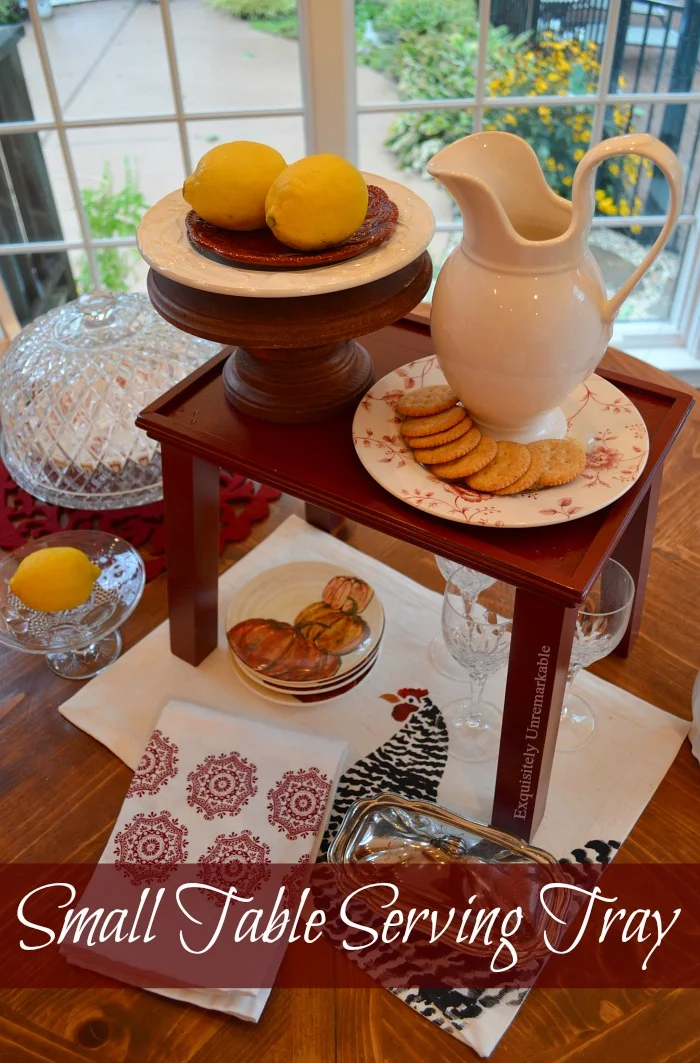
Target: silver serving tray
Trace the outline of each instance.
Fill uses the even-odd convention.
[[[340,865],[348,886],[362,883],[360,867],[370,865],[417,865],[456,864],[483,865],[536,864],[554,881],[569,881],[565,871],[553,855],[508,833],[465,818],[450,810],[430,802],[406,799],[389,791],[376,796],[356,801],[348,810],[326,855],[330,864]],[[523,961],[544,955],[543,930],[547,927],[551,938],[553,929],[544,910],[540,909],[534,918],[526,942],[521,942],[519,953]],[[440,895],[434,892],[435,877],[427,876],[419,898],[421,905],[440,904]],[[567,891],[555,891],[556,897],[547,899],[551,910],[562,919],[568,910]],[[479,897],[485,907],[511,907],[508,901],[494,894]],[[454,946],[463,951],[482,956],[487,952],[483,945],[461,942]],[[414,872],[409,894],[403,899],[407,906],[418,898],[410,893],[415,892],[417,880]],[[475,880],[465,875],[465,903],[479,876]],[[507,878],[504,867],[504,885],[507,889]],[[539,885],[543,876],[538,872]]]

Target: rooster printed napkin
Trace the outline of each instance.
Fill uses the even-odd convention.
[[[170,701],[165,707],[139,761],[118,818],[99,863],[112,864],[135,889],[166,880],[173,867],[187,863],[204,885],[225,890],[235,885],[239,896],[254,894],[269,877],[271,864],[305,865],[316,858],[347,751],[347,743],[232,716],[186,702]],[[163,990],[164,994],[257,1021],[270,990],[176,989]],[[77,947],[64,950],[69,961],[128,981],[128,969],[112,967],[108,949]],[[282,961],[282,951],[275,953],[276,964]],[[91,892],[89,885],[81,906]]]

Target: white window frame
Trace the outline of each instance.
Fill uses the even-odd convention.
[[[169,0],[159,1],[173,100],[173,111],[129,116],[70,119],[63,115],[36,0],[27,2],[52,112],[51,120],[0,123],[0,136],[55,130],[60,145],[80,229],[80,239],[0,245],[0,255],[81,250],[86,253],[93,285],[100,286],[96,251],[105,247],[134,247],[134,238],[94,238],[90,233],[68,135],[71,129],[168,123],[177,125],[184,171],[192,170],[187,125],[194,121],[243,118],[304,117],[306,152],[333,151],[357,163],[360,115],[427,110],[472,109],[474,132],[482,128],[485,109],[546,106],[555,109],[584,101],[594,111],[590,147],[602,139],[606,108],[611,105],[666,103],[700,104],[700,92],[670,93],[610,93],[603,91],[610,79],[621,0],[610,0],[597,91],[583,97],[551,96],[489,97],[486,93],[487,42],[491,0],[481,0],[475,96],[456,99],[437,100],[357,102],[354,0],[298,0],[303,105],[200,112],[187,111],[184,105]],[[697,213],[681,215],[681,224],[688,227],[686,249],[668,321],[618,323],[613,342],[672,372],[700,376],[700,220]],[[597,217],[593,223],[598,227],[613,228],[629,226],[629,218]],[[641,226],[660,226],[664,218],[645,214],[633,220]],[[458,231],[459,223],[438,223],[438,231]]]

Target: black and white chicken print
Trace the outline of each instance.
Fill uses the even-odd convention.
[[[430,699],[428,689],[402,688],[395,694],[381,695],[382,699],[392,705],[392,717],[400,722],[407,721],[390,739],[349,767],[340,778],[327,829],[321,845],[321,853],[325,854],[347,811],[356,800],[384,792],[392,792],[409,799],[435,802],[447,761],[448,751],[448,731],[440,710]]]
[[[341,777],[321,849],[322,860],[346,812],[356,800],[389,791],[414,800],[437,801],[438,790],[447,764],[449,741],[447,726],[439,708],[432,702],[427,689],[401,688],[394,694],[383,694],[382,699],[390,704],[393,718],[403,724],[391,738],[353,764]],[[526,997],[528,990],[520,988],[463,989],[451,988],[412,988],[390,990],[418,1013],[456,1037],[462,1038],[467,1027],[480,1018],[504,1008],[512,1015]],[[559,860],[563,864],[608,864],[621,844],[617,841],[592,839]],[[387,950],[386,962],[389,967],[403,966],[406,960]],[[375,975],[383,958],[374,953]],[[506,1016],[498,1025],[505,1029],[511,1018]]]

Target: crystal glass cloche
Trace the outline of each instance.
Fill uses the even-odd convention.
[[[0,445],[3,462],[19,486],[40,500],[71,507],[99,510],[141,505],[158,499],[163,495],[159,446],[134,425],[140,410],[216,353],[219,345],[190,336],[165,323],[153,309],[146,294],[93,292],[41,316],[15,338],[0,363]]]

